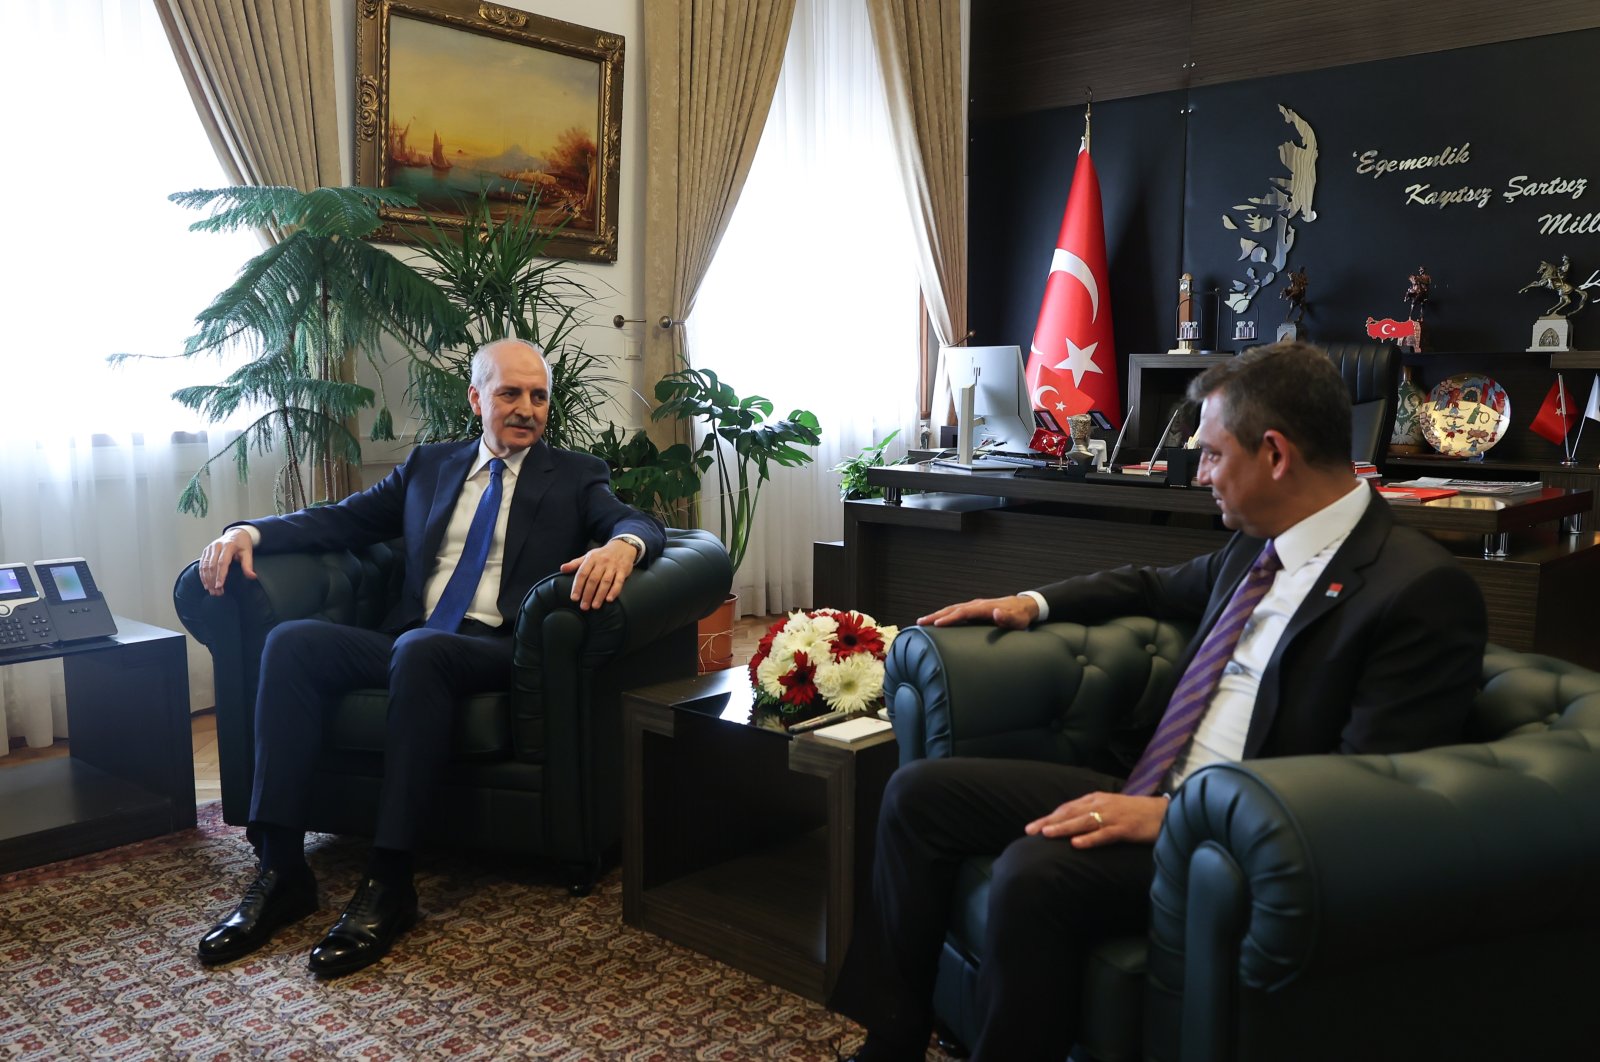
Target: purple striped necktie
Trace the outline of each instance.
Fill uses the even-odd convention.
[[[1158,728],[1120,792],[1130,795],[1152,795],[1197,727],[1252,614],[1272,585],[1277,572],[1283,567],[1270,540],[1264,547],[1180,679]]]

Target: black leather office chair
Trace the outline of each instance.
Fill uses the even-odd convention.
[[[1327,353],[1338,367],[1349,391],[1352,404],[1352,461],[1375,462],[1384,453],[1393,428],[1402,360],[1402,353],[1396,345],[1348,343],[1327,345]]]

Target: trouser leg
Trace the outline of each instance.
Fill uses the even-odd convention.
[[[972,1062],[1060,1062],[1067,1057],[1081,1027],[1080,1004],[1086,955],[1105,936],[1144,931],[1148,918],[1148,896],[1153,876],[1153,850],[1150,845],[1122,844],[1079,850],[1063,839],[1023,837],[1011,842],[993,864],[978,985],[981,1030],[973,1049]]]
[[[351,690],[385,686],[393,635],[317,620],[291,620],[277,626],[268,634],[263,652],[254,721],[255,765],[250,821],[304,831],[308,816],[312,772],[322,748],[325,717],[340,697]]]
[[[512,638],[497,636],[467,636],[422,628],[405,632],[394,643],[387,676],[390,698],[385,740],[384,770],[375,840],[377,848],[413,851],[417,830],[431,802],[433,792],[448,757],[453,709],[459,699],[476,693],[508,690],[512,679]]]
[[[913,762],[896,771],[887,788],[879,817],[873,873],[872,902],[857,922],[850,949],[829,1005],[895,1044],[912,1045],[926,1041],[932,1019],[931,1000],[941,947],[949,921],[955,880],[960,863],[968,857],[998,854],[1022,833],[1024,825],[1069,799],[1091,791],[1114,788],[1117,780],[1090,771],[1039,762],[961,758]]]

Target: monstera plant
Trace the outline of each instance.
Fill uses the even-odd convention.
[[[814,456],[805,449],[820,444],[820,425],[814,413],[796,408],[786,418],[769,421],[775,407],[771,401],[759,395],[741,397],[712,370],[683,369],[664,376],[654,389],[659,405],[652,415],[656,419],[674,417],[696,423],[705,434],[692,452],[692,463],[702,475],[715,468],[720,535],[736,572],[746,554],[762,486],[769,480],[773,465],[794,467],[810,463]]]

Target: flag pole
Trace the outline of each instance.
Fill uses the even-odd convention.
[[[1085,125],[1082,140],[1082,150],[1090,152],[1093,91],[1091,86],[1087,86],[1086,91],[1087,97],[1085,115]]]
[[[1563,425],[1563,444],[1565,457],[1562,464],[1569,467],[1575,466],[1575,446],[1570,438],[1570,428],[1568,422],[1568,411],[1563,373],[1558,372],[1557,376],[1558,394],[1558,412]]]
[[[1578,434],[1578,438],[1574,441],[1572,451],[1575,456],[1578,447],[1581,443],[1581,438],[1588,419],[1588,410],[1586,409],[1585,414],[1580,423],[1580,429]],[[1600,376],[1597,376],[1597,383],[1600,383]],[[1592,390],[1591,398],[1594,396]],[[1558,382],[1560,378],[1558,373]]]

